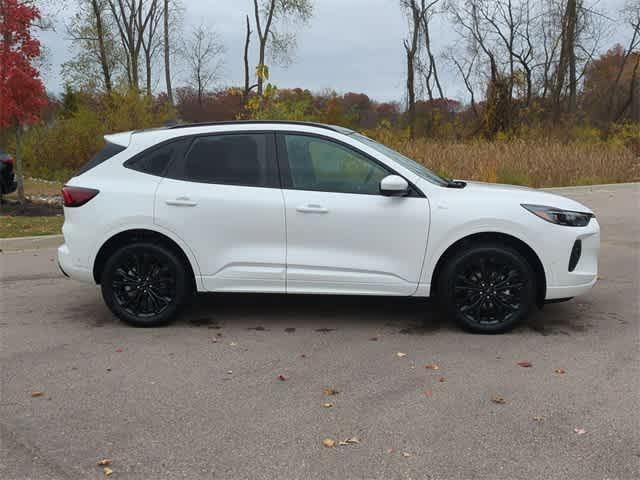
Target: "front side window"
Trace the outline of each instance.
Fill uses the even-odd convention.
[[[277,172],[271,151],[272,136],[260,133],[216,135],[196,137],[181,163],[177,161],[175,168],[171,168],[168,176],[193,182],[258,187],[274,186]]]
[[[379,194],[380,181],[390,173],[387,169],[354,150],[335,142],[317,137],[294,134],[284,134],[284,144],[291,180],[291,188],[301,190],[324,191],[329,192],[363,194]]]

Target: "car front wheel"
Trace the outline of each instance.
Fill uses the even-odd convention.
[[[173,319],[189,294],[189,284],[186,269],[181,260],[169,249],[162,245],[151,243],[137,243],[119,248],[108,258],[101,276],[101,286],[103,297],[107,305],[116,316],[133,326],[146,327],[165,325]]]
[[[535,303],[535,279],[533,270],[525,258],[517,251],[507,246],[486,244],[470,247],[459,252],[451,258],[445,266],[438,284],[438,295],[444,309],[450,317],[454,318],[464,328],[475,333],[503,333],[510,330],[527,316]]]

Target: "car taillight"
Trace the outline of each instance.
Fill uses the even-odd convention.
[[[83,205],[87,203],[99,193],[99,190],[92,189],[79,187],[64,186],[62,190],[63,199],[63,203],[65,207],[78,207]]]

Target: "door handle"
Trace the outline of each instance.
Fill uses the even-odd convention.
[[[174,206],[193,207],[197,205],[197,202],[191,200],[187,197],[179,197],[174,200],[166,200],[165,203],[170,206]]]
[[[296,210],[301,213],[308,213],[325,214],[329,212],[330,211],[326,208],[320,205],[316,204],[308,204],[306,205],[298,206]]]

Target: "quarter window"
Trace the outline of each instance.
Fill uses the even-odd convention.
[[[379,194],[379,185],[381,180],[390,173],[387,169],[354,150],[335,142],[316,137],[302,135],[284,134],[284,142],[291,180],[291,187],[295,189],[343,193],[366,194]]]
[[[158,176],[162,176],[173,158],[176,158],[182,155],[189,142],[188,138],[183,140],[174,141],[146,151],[140,155],[135,157],[129,161],[125,162],[125,167],[145,173]]]
[[[274,159],[271,146],[273,137],[266,134],[251,134],[215,135],[195,138],[183,161],[170,170],[169,176],[193,182],[261,187],[275,186],[277,171],[274,165]]]

